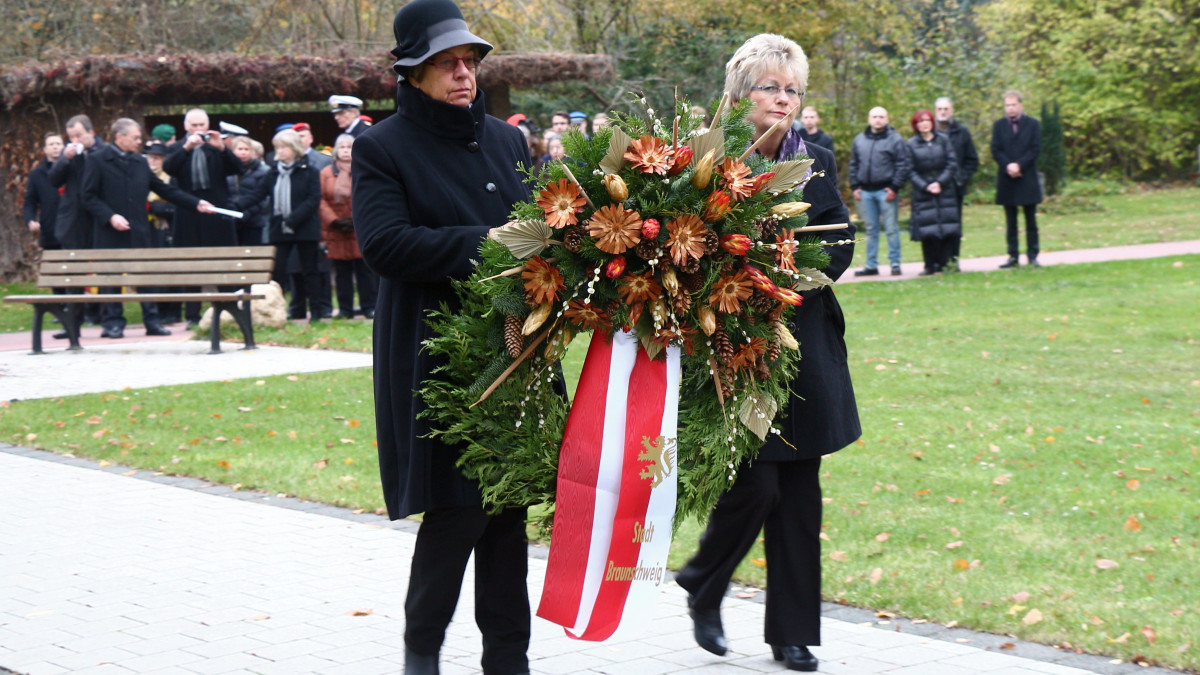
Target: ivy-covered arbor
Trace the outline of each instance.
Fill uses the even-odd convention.
[[[161,54],[102,55],[0,67],[0,180],[4,187],[0,194],[0,281],[27,277],[33,271],[38,254],[35,238],[30,236],[20,214],[27,172],[40,158],[40,140],[45,131],[62,130],[66,119],[78,113],[88,114],[100,134],[119,116],[145,120],[149,109],[167,106],[179,108],[261,103],[313,103],[314,111],[331,94],[350,94],[368,101],[393,100],[396,83],[388,58],[347,55],[317,56],[248,57],[231,54]],[[486,91],[489,112],[500,117],[509,116],[509,90],[558,81],[612,79],[614,71],[610,56],[563,54],[492,54],[484,62],[478,76],[480,87]]]

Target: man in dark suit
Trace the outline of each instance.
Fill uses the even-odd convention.
[[[991,152],[998,166],[995,203],[1004,206],[1006,216],[1008,260],[999,267],[1011,268],[1019,266],[1019,232],[1017,224],[1018,207],[1022,207],[1025,215],[1028,264],[1040,268],[1038,261],[1039,243],[1036,216],[1037,205],[1042,201],[1042,192],[1038,178],[1036,166],[1041,147],[1041,133],[1039,121],[1023,113],[1022,93],[1011,89],[1003,95],[1005,115],[994,123],[991,144]]]
[[[162,181],[151,172],[148,162],[142,154],[142,129],[133,119],[119,118],[111,127],[112,143],[88,160],[83,177],[82,199],[85,209],[93,218],[93,239],[97,248],[147,248],[153,246],[153,234],[147,211],[147,194],[151,191],[179,206],[202,212],[210,211],[212,205]],[[105,303],[101,306],[102,338],[122,338],[125,322],[122,303]],[[142,308],[146,335],[170,335],[169,331],[159,324],[156,303],[144,302]],[[118,293],[119,288],[103,288],[101,293]]]
[[[43,147],[44,159],[29,173],[23,208],[24,219],[30,232],[39,236],[39,245],[45,250],[59,249],[61,246],[55,236],[55,224],[60,196],[59,192],[50,182],[49,172],[54,163],[62,153],[64,145],[63,137],[54,131],[44,135]]]
[[[333,95],[328,98],[332,113],[341,133],[348,134],[356,138],[364,133],[370,125],[361,119],[361,109],[363,105],[363,101],[357,97],[346,95]]]
[[[82,180],[87,157],[105,147],[105,143],[95,135],[93,124],[87,115],[80,114],[69,118],[65,126],[68,143],[49,171],[50,185],[62,190],[55,221],[53,225],[55,238],[63,249],[92,249],[92,218],[82,206]],[[99,324],[99,310],[93,303],[86,303],[83,308],[85,323]],[[66,333],[58,333],[64,337]]]
[[[192,109],[187,112],[184,120],[185,138],[168,149],[168,155],[163,165],[164,170],[175,179],[174,184],[189,194],[223,208],[228,208],[230,204],[227,176],[240,174],[242,164],[217,132],[209,129],[209,117],[203,109]],[[173,245],[179,247],[237,246],[236,224],[233,220],[222,216],[182,210],[176,213],[174,222]],[[186,303],[185,312],[189,327],[194,327],[200,319],[200,302]]]
[[[948,97],[939,97],[935,102],[935,117],[938,130],[948,135],[955,152],[957,167],[954,179],[956,190],[959,224],[963,225],[962,214],[964,196],[972,179],[979,167],[979,158],[969,129],[955,119],[953,101]],[[949,256],[951,261],[957,261],[960,255],[962,233],[951,237]]]

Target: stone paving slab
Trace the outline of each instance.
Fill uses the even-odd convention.
[[[128,342],[89,347],[79,351],[69,351],[64,348],[48,349],[44,354],[34,355],[26,351],[0,351],[0,400],[29,399],[231,379],[372,366],[372,356],[366,353],[268,346],[245,351],[239,343],[222,343],[222,354],[210,354],[208,341],[166,341]]]
[[[8,445],[0,448],[0,635],[0,669],[31,675],[63,673],[329,673],[396,673],[402,670],[403,601],[414,538],[414,524],[319,505],[297,508],[294,500],[221,488],[201,489],[201,481],[140,473],[147,481],[93,468],[95,464]],[[642,633],[600,644],[568,640],[559,626],[534,618],[531,671],[540,675],[739,674],[785,672],[759,640],[764,605],[752,600],[728,597],[723,611],[732,642],[729,656],[715,657],[694,646],[684,591],[671,582],[664,584],[650,627]],[[1078,675],[1091,672],[1167,672],[1160,669],[1092,669],[1103,659],[1048,652],[1075,661],[1074,666],[1017,656],[1027,643],[1008,653],[912,633],[897,622],[882,628],[865,624],[871,613],[828,605],[823,622],[824,646],[815,649],[824,673],[955,675],[985,672],[1007,675]],[[469,573],[443,652],[443,674],[477,673],[481,642],[473,622],[473,575]],[[529,590],[535,607],[545,572],[544,555],[530,557]],[[829,615],[849,611],[850,622]]]

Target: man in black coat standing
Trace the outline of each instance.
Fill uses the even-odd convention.
[[[957,165],[954,181],[956,189],[955,193],[958,209],[958,222],[963,225],[962,213],[964,196],[969,184],[979,167],[979,157],[969,129],[955,119],[953,101],[948,97],[939,97],[935,102],[934,114],[938,130],[946,134],[949,138],[954,149]],[[958,260],[960,253],[962,233],[949,238],[949,260],[954,261]]]
[[[1006,216],[1008,260],[999,266],[1006,269],[1019,266],[1019,253],[1018,206],[1024,210],[1026,227],[1028,265],[1038,267],[1039,240],[1036,218],[1036,207],[1043,199],[1036,166],[1041,147],[1041,133],[1039,121],[1023,113],[1023,97],[1019,91],[1011,90],[1003,95],[1005,116],[994,122],[991,143],[991,152],[998,166],[995,203],[1004,206]]]
[[[209,130],[209,117],[203,109],[192,109],[187,112],[184,119],[185,137],[168,149],[168,155],[163,165],[164,170],[175,179],[175,184],[185,192],[219,207],[228,208],[230,204],[227,177],[241,173],[241,163],[216,130]],[[233,220],[220,215],[181,211],[176,214],[174,222],[173,245],[179,247],[237,246],[236,224]],[[186,303],[185,312],[189,327],[194,327],[200,319],[200,302]]]
[[[153,234],[147,211],[147,194],[151,191],[180,206],[205,213],[212,205],[162,181],[151,172],[148,162],[140,152],[142,145],[142,129],[133,119],[119,118],[111,127],[112,143],[89,159],[83,177],[83,205],[94,220],[93,238],[97,248],[148,248],[153,246]],[[122,303],[105,303],[101,306],[102,338],[122,338],[125,324]],[[159,323],[156,303],[142,302],[144,324],[147,335],[170,335]],[[103,288],[100,293],[118,293],[120,288]]]
[[[820,120],[818,112],[814,106],[805,106],[801,112],[799,119],[793,126],[798,129],[802,140],[809,146],[816,145],[826,149],[835,154],[834,140],[832,136],[819,128]]]
[[[69,118],[65,126],[68,142],[61,155],[49,170],[50,186],[62,189],[58,209],[53,227],[55,238],[63,249],[92,249],[92,218],[82,205],[82,181],[87,158],[105,147],[105,143],[95,135],[93,124],[87,115],[80,114]],[[98,307],[88,302],[84,307],[84,322],[95,324],[99,322]]]
[[[23,208],[23,215],[29,231],[39,237],[39,245],[45,250],[52,250],[61,248],[54,231],[60,195],[57,189],[51,185],[49,174],[51,168],[62,152],[64,146],[63,137],[54,131],[44,135],[43,146],[44,159],[29,173]]]

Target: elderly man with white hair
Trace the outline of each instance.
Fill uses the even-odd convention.
[[[954,181],[955,183],[959,222],[964,225],[962,218],[963,197],[969,184],[980,165],[979,157],[969,129],[957,121],[953,102],[949,97],[939,97],[935,102],[934,113],[938,130],[948,136],[954,149],[958,162]],[[949,255],[952,262],[959,259],[962,233],[951,239]]]

